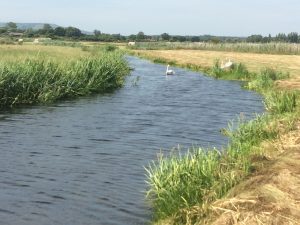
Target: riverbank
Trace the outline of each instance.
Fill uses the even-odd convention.
[[[285,56],[273,56],[273,58],[281,57],[281,65],[275,60],[276,65],[275,69],[282,68],[293,76],[288,81],[279,81],[287,77],[279,75],[277,79],[268,80],[276,74],[275,70],[269,74],[265,72],[256,72],[267,64],[268,60],[264,60],[265,55],[257,54],[254,58],[253,53],[246,55],[252,59],[251,63],[259,62],[257,68],[249,68],[250,76],[233,76],[226,72],[224,78],[221,71],[217,78],[243,79],[250,80],[248,87],[261,93],[265,96],[265,105],[272,118],[266,119],[266,116],[258,117],[255,122],[241,123],[237,131],[224,132],[230,137],[230,144],[225,153],[219,156],[203,155],[198,159],[199,153],[193,151],[189,157],[173,156],[159,159],[159,162],[151,166],[148,172],[150,187],[149,196],[154,204],[156,218],[159,224],[255,224],[259,223],[268,224],[297,224],[300,220],[297,194],[296,190],[300,188],[299,165],[295,159],[299,156],[299,123],[299,116],[298,95],[295,91],[295,97],[282,97],[291,93],[285,84],[287,82],[296,88],[298,84],[298,66],[285,65]],[[204,54],[199,51],[194,51],[190,56],[188,51],[177,50],[179,51],[138,51],[134,54],[163,63],[170,63],[210,73],[216,77],[215,73],[219,68],[210,67],[202,63],[208,59],[194,56]],[[286,102],[291,102],[293,106],[291,111],[284,106]],[[286,196],[289,200],[290,205],[282,202]],[[189,166],[194,159],[195,165]],[[169,205],[177,205],[177,208],[173,208]],[[164,195],[171,196],[173,201]],[[288,189],[285,183],[290,184]],[[197,199],[192,202],[188,199]],[[181,174],[186,174],[184,179]],[[236,56],[232,60],[237,61]],[[160,183],[163,179],[166,182]],[[233,69],[232,73],[237,73]]]

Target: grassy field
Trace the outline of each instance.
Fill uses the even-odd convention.
[[[178,50],[182,49],[187,50],[196,50],[217,51],[234,52],[257,53],[272,54],[295,55],[300,55],[300,44],[274,42],[268,43],[247,43],[243,42],[239,43],[221,43],[199,42],[139,42],[134,46],[130,49],[143,50]]]
[[[22,60],[25,58],[35,58],[37,57],[46,59],[55,60],[59,61],[69,59],[78,59],[81,57],[89,56],[91,54],[88,52],[82,51],[82,48],[65,47],[53,46],[49,46],[29,44],[23,45],[0,45],[0,62],[9,62],[9,61],[13,62],[17,61]]]
[[[129,73],[129,67],[121,52],[117,51],[115,46],[101,47],[79,48],[60,46],[26,45],[7,45],[5,46],[0,46],[0,106],[2,108],[23,104],[31,104],[52,102],[60,99],[71,98],[87,95],[95,93],[109,92],[122,86],[126,75]]]

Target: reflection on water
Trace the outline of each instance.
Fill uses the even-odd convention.
[[[219,81],[185,70],[176,68],[176,75],[164,77],[165,67],[134,58],[128,57],[129,62],[135,69],[128,78],[126,86],[115,93],[78,99],[74,101],[62,102],[49,106],[35,106],[3,113],[0,117],[0,224],[12,225],[89,224],[121,225],[128,224],[144,224],[149,220],[151,212],[148,208],[144,199],[146,187],[144,166],[154,159],[161,148],[168,151],[179,144],[184,148],[194,145],[211,146],[220,146],[226,144],[226,138],[221,135],[219,130],[227,126],[227,122],[242,112],[247,116],[255,112],[261,112],[263,108],[260,97],[254,93],[242,90],[237,82]]]

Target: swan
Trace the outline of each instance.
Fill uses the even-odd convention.
[[[221,64],[221,69],[231,68],[233,65],[233,63],[229,58],[228,63],[227,61],[224,65],[223,62],[223,60]]]
[[[173,75],[176,73],[174,71],[169,69],[170,65],[167,65],[166,75]]]

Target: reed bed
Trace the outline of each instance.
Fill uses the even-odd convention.
[[[217,51],[236,52],[257,53],[272,54],[295,55],[300,55],[300,44],[274,42],[270,43],[248,43],[244,42],[236,43],[220,43],[216,44],[207,42],[139,42],[134,46],[129,47],[132,49],[141,50],[176,50],[180,49],[193,50],[200,50]]]
[[[280,133],[292,128],[296,118],[299,113],[299,92],[279,91],[274,89],[274,81],[287,77],[287,74],[268,69],[264,70],[257,74],[253,73],[249,73],[244,65],[237,65],[230,70],[220,70],[219,65],[216,61],[215,68],[210,69],[211,74],[220,78],[246,79],[251,81],[246,86],[262,93],[265,97],[264,102],[268,113],[261,115],[257,115],[255,119],[247,121],[242,116],[236,121],[230,122],[227,129],[223,129],[221,132],[229,138],[228,146],[223,149],[204,149],[195,147],[187,152],[181,152],[173,153],[167,156],[160,155],[157,161],[152,162],[147,169],[147,182],[149,186],[147,196],[154,209],[154,219],[159,220],[171,217],[175,223],[182,224],[192,224],[208,215],[210,203],[222,197],[235,185],[245,178],[254,168],[254,158],[261,157],[264,153],[260,145],[263,141],[275,139]]]
[[[15,105],[26,104],[45,103],[63,99],[111,91],[122,86],[125,77],[129,72],[129,67],[122,54],[115,52],[110,53],[106,52],[95,56],[83,57],[79,59],[59,61],[37,57],[31,57],[18,62],[0,62],[0,107],[10,107]]]

